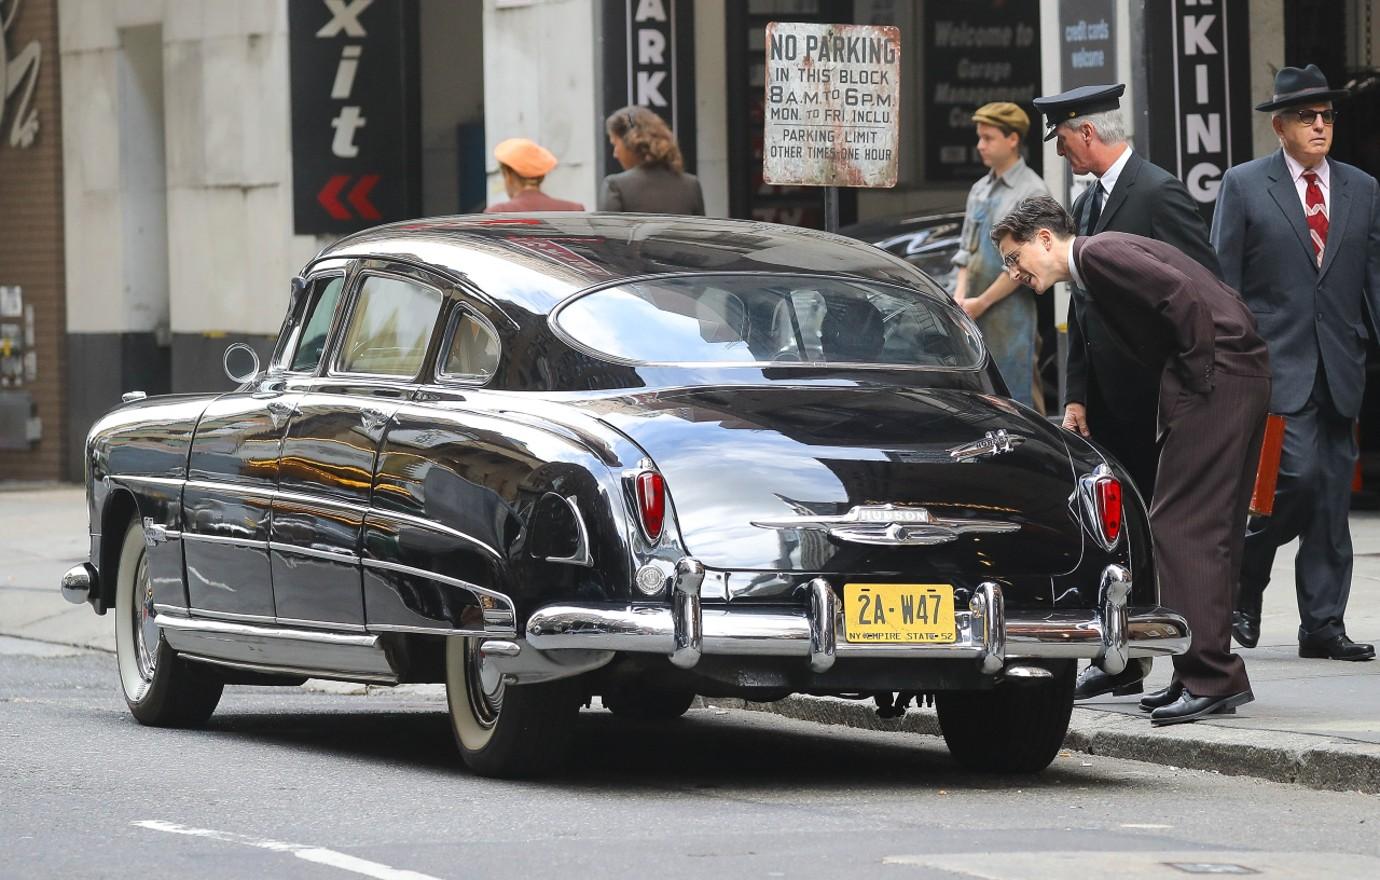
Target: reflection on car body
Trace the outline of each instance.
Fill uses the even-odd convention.
[[[515,775],[551,769],[566,755],[580,704],[595,695],[617,715],[667,719],[685,712],[695,694],[770,700],[796,693],[935,699],[949,749],[966,766],[1024,772],[1052,760],[1067,727],[1077,657],[1117,672],[1130,658],[1181,652],[1188,636],[1182,618],[1159,606],[1145,508],[1132,491],[1108,510],[1123,472],[1094,447],[1011,402],[971,323],[931,279],[900,259],[840,237],[758,223],[644,216],[562,215],[442,218],[380,227],[332,244],[302,271],[272,359],[230,393],[135,399],[104,416],[88,437],[91,559],[63,577],[63,595],[115,613],[120,680],[133,715],[147,724],[198,724],[210,716],[226,683],[295,683],[308,676],[381,683],[445,681],[454,733],[464,760],[482,774]]]

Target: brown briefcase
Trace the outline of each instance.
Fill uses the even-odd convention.
[[[1273,510],[1274,501],[1285,431],[1285,417],[1277,414],[1267,414],[1263,440],[1249,508],[1250,514],[1254,516],[1270,516]]]

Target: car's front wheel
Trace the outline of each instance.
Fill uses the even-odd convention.
[[[940,727],[951,754],[965,768],[982,772],[1033,773],[1042,770],[1050,764],[1062,746],[1070,720],[1075,682],[1074,665],[1062,664],[1050,678],[1003,682],[988,691],[941,692],[935,696]]]
[[[573,730],[583,694],[573,679],[515,686],[506,684],[491,662],[487,662],[478,649],[482,639],[451,637],[446,642],[446,692],[453,733],[464,762],[479,775],[509,778],[538,775],[555,770],[565,762],[573,742]]]
[[[213,671],[180,659],[165,640],[157,623],[143,527],[136,518],[123,535],[116,573],[115,624],[117,663],[124,697],[133,716],[143,724],[154,726],[189,727],[201,725],[211,716],[223,692],[224,683]]]

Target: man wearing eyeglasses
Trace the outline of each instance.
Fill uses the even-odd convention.
[[[1150,512],[1153,552],[1164,604],[1185,616],[1192,634],[1187,652],[1173,658],[1174,676],[1170,686],[1140,701],[1155,726],[1191,722],[1210,715],[1229,714],[1254,699],[1243,660],[1231,652],[1232,599],[1240,563],[1247,512],[1270,391],[1270,368],[1265,344],[1255,331],[1255,320],[1238,295],[1212,272],[1169,243],[1117,231],[1075,237],[1074,221],[1054,199],[1038,196],[1023,200],[990,233],[1013,280],[1042,293],[1061,280],[1077,283],[1101,314],[1110,343],[1135,350],[1149,381],[1157,386],[1159,466]]]
[[[1211,234],[1227,283],[1238,290],[1257,319],[1260,333],[1267,343],[1274,376],[1270,411],[1286,415],[1286,431],[1272,517],[1252,520],[1248,528],[1233,630],[1241,645],[1254,648],[1260,636],[1262,597],[1278,547],[1297,537],[1302,540],[1295,564],[1300,657],[1352,660],[1373,660],[1374,646],[1351,641],[1344,622],[1352,572],[1352,548],[1348,522],[1351,479],[1358,452],[1352,425],[1362,405],[1368,332],[1362,310],[1369,308],[1373,321],[1380,317],[1380,204],[1375,178],[1354,167],[1328,158],[1337,113],[1332,102],[1347,96],[1346,89],[1331,89],[1318,66],[1281,68],[1275,79],[1274,97],[1255,108],[1270,113],[1281,150],[1231,169],[1223,176]]]

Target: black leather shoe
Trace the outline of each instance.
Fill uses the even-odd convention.
[[[1179,700],[1183,692],[1183,685],[1177,681],[1166,687],[1143,696],[1139,702],[1140,709],[1148,712],[1173,703]]]
[[[1238,610],[1233,613],[1232,635],[1241,646],[1247,648],[1253,648],[1257,646],[1260,636],[1260,627],[1261,623],[1259,613]]]
[[[1196,697],[1184,688],[1178,700],[1154,710],[1151,715],[1152,726],[1164,726],[1174,724],[1192,722],[1209,715],[1220,715],[1235,714],[1236,707],[1254,701],[1253,693],[1249,690],[1228,696],[1214,696]]]
[[[1143,693],[1142,681],[1148,670],[1137,660],[1132,660],[1122,672],[1115,675],[1109,675],[1094,665],[1089,665],[1079,675],[1074,694],[1075,700],[1082,700],[1110,693],[1115,696],[1120,696]]]
[[[1355,661],[1373,660],[1376,656],[1373,644],[1355,643],[1345,633],[1326,639],[1315,639],[1309,638],[1301,640],[1299,644],[1299,656],[1303,658]]]

